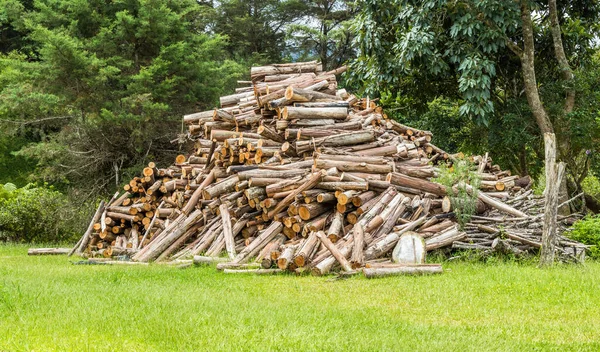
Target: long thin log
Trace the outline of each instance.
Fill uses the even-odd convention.
[[[270,226],[263,231],[260,236],[259,236],[242,251],[239,253],[237,255],[233,261],[235,263],[244,263],[248,261],[251,257],[257,254],[263,247],[277,236],[281,232],[283,228],[283,224],[278,221],[273,221]]]
[[[434,266],[428,265],[418,265],[414,266],[408,265],[400,265],[393,267],[391,266],[387,267],[365,268],[363,270],[365,277],[370,278],[377,278],[389,276],[406,275],[415,275],[436,274],[440,274],[444,272],[440,264]]]
[[[295,189],[286,197],[281,201],[271,210],[267,214],[268,218],[273,218],[274,215],[280,212],[294,201],[296,196],[305,190],[313,188],[320,180],[324,174],[323,172],[317,172],[313,173],[307,181],[299,187]]]
[[[334,257],[340,264],[343,270],[347,272],[352,272],[353,270],[350,262],[346,259],[346,255],[341,252],[327,237],[324,232],[320,231],[316,235],[321,242],[331,253]]]
[[[28,250],[28,255],[32,256],[39,255],[58,255],[69,254],[72,249],[70,248],[31,248],[29,249]]]
[[[82,237],[78,247],[74,248],[74,251],[70,252],[69,255],[70,257],[73,253],[77,255],[81,255],[87,247],[90,240],[94,225],[98,221],[104,210],[105,206],[104,201],[101,201],[86,231]]]
[[[224,203],[225,204],[221,204],[219,208],[223,226],[223,233],[225,240],[225,244],[228,255],[232,260],[236,257],[235,242],[231,221],[230,217],[228,204]]]
[[[361,224],[355,224],[353,228],[353,234],[354,242],[350,262],[353,269],[358,269],[364,265],[364,232],[363,228]]]

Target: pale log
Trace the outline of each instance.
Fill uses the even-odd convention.
[[[104,201],[101,201],[98,208],[97,208],[96,212],[92,218],[91,222],[90,222],[86,231],[79,242],[78,247],[74,248],[74,252],[69,253],[69,257],[73,253],[77,255],[81,255],[87,247],[89,243],[93,229],[95,223],[97,222],[104,211],[105,205]]]
[[[343,225],[344,227],[343,221],[344,217],[342,213],[336,212],[335,212],[331,223],[329,229],[328,229],[326,234],[330,241],[334,243],[338,241],[342,236]]]
[[[351,256],[350,262],[353,269],[358,269],[364,265],[364,232],[363,228],[361,224],[355,224],[353,228],[353,237],[354,241]]]
[[[31,248],[29,249],[28,250],[28,255],[32,256],[39,255],[59,255],[68,254],[71,250],[71,248]]]
[[[238,263],[243,263],[247,262],[250,258],[258,253],[263,247],[277,236],[281,232],[283,228],[283,224],[278,221],[273,221],[270,226],[265,229],[253,242],[237,255],[233,262]]]
[[[446,191],[446,187],[442,185],[418,178],[413,177],[405,175],[395,172],[388,174],[386,180],[395,185],[412,188],[440,196],[445,196],[447,192]]]
[[[236,255],[235,245],[235,241],[231,221],[229,211],[228,204],[224,203],[225,204],[221,204],[219,208],[223,226],[223,233],[225,240],[225,244],[228,255],[231,259],[234,259]]]
[[[346,254],[342,253],[327,237],[324,232],[320,231],[316,235],[321,242],[331,253],[334,257],[340,264],[343,270],[347,272],[353,271],[352,267],[350,263],[346,258]]]
[[[330,119],[335,120],[344,120],[348,117],[348,112],[346,108],[312,108],[296,107],[286,106],[283,111],[282,115],[283,119],[290,120],[302,120],[306,119],[315,120],[326,120]]]
[[[427,239],[426,240],[426,250],[429,251],[435,249],[444,247],[450,245],[455,241],[458,241],[466,237],[468,235],[464,232],[460,231],[456,225],[455,226],[439,234],[433,236]]]
[[[415,266],[403,265],[399,265],[394,267],[390,266],[386,267],[368,268],[364,268],[363,270],[365,277],[370,278],[377,278],[389,276],[406,275],[418,275],[439,274],[443,273],[442,266],[438,264],[434,266],[430,265],[419,265]]]

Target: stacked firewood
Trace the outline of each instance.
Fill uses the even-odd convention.
[[[482,180],[477,196],[477,216],[461,231],[454,218],[446,187],[431,180],[439,174],[438,163],[451,163],[463,155],[446,153],[432,143],[432,134],[389,119],[375,101],[357,97],[337,87],[336,75],[344,72],[345,67],[325,73],[317,62],[252,67],[250,81],[242,81],[235,94],[221,97],[220,108],[184,116],[189,138],[194,141],[193,154],[178,156],[172,166],[162,169],[151,163],[125,187],[125,193],[100,206],[87,231],[74,249],[76,253],[94,257],[124,256],[138,262],[194,260],[198,262],[221,262],[218,267],[231,272],[251,268],[259,273],[290,271],[324,274],[338,267],[347,273],[366,267],[376,271],[437,272],[439,267],[424,266],[395,268],[387,260],[402,235],[421,235],[428,251],[436,249],[473,249],[510,251],[516,254],[536,250],[541,236],[539,218],[530,214],[544,204],[529,191],[530,179],[513,176],[493,163],[488,155],[471,158]],[[573,257],[570,247],[577,247],[576,257],[582,252],[582,245],[563,239],[561,251]]]

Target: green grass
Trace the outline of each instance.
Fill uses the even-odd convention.
[[[66,257],[27,257],[24,246],[2,246],[0,250],[0,351],[242,351],[399,351],[403,350],[456,351],[600,350],[600,263],[590,263],[584,266],[561,266],[542,271],[534,266],[510,263],[486,264],[453,263],[444,266],[448,271],[442,275],[427,277],[397,277],[369,280],[359,277],[336,281],[331,278],[282,276],[274,277],[244,275],[231,276],[217,272],[213,267],[182,269],[156,266],[144,267],[128,267],[72,265]]]

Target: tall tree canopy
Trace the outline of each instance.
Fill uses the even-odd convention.
[[[352,1],[342,0],[318,0],[314,1],[306,1],[306,11],[300,23],[293,23],[288,26],[288,37],[290,41],[291,50],[302,59],[319,59],[323,65],[325,69],[333,69],[342,65],[354,54],[351,44],[354,37],[350,27],[351,21],[354,17],[357,10]]]
[[[449,116],[461,124],[462,139],[455,139],[454,143],[464,143],[465,133],[488,140],[488,145],[479,142],[479,146],[491,147],[493,154],[522,173],[527,173],[530,167],[535,167],[541,153],[539,138],[530,136],[550,131],[556,132],[559,140],[561,157],[569,162],[573,187],[578,188],[588,159],[585,152],[600,136],[595,119],[599,110],[590,106],[589,96],[577,93],[598,83],[582,74],[598,67],[594,57],[598,35],[598,1],[509,1],[495,0],[477,1],[465,0],[457,1],[435,0],[420,1],[400,0],[360,0],[359,5],[362,10],[355,23],[357,36],[354,42],[360,56],[352,64],[353,80],[364,84],[366,93],[380,95],[389,106],[395,105],[399,116],[419,120],[435,130],[447,130],[452,127],[440,115]],[[580,128],[583,124],[590,127],[583,132]],[[506,150],[513,151],[507,156],[501,154]]]
[[[37,177],[48,181],[78,184],[91,191],[119,183],[127,169],[149,159],[169,158],[178,150],[169,141],[180,124],[181,114],[214,107],[219,95],[232,87],[242,70],[241,66],[227,58],[224,38],[206,33],[208,22],[206,8],[191,0],[114,1],[110,2],[90,0],[38,1],[28,8],[13,0],[3,0],[5,9],[11,6],[11,15],[3,17],[5,29],[18,30],[22,39],[32,44],[25,50],[12,51],[0,57],[0,121],[4,130],[14,135],[27,136],[32,143],[18,153],[38,161]]]
[[[234,57],[262,62],[279,62],[287,58],[288,53],[285,38],[287,26],[301,18],[310,9],[305,1],[297,0],[223,0],[213,5],[215,12],[213,30],[217,33],[226,35],[228,39],[227,49]]]

